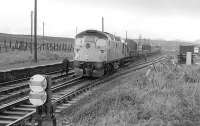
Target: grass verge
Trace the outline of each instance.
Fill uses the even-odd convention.
[[[200,125],[200,87],[199,83],[200,73],[200,66],[178,66],[173,64],[169,61],[165,62],[156,64],[148,69],[136,72],[130,74],[124,78],[119,78],[112,82],[113,83],[117,84],[117,86],[105,92],[100,95],[96,94],[96,97],[92,97],[89,103],[81,105],[77,110],[67,114],[73,125],[80,126],[119,126],[123,125],[130,126],[190,126],[196,126]]]
[[[0,69],[8,69],[12,68],[21,67],[27,66],[27,67],[31,65],[35,65],[43,63],[49,63],[49,61],[51,62],[62,61],[65,57],[69,57],[67,58],[72,59],[73,55],[72,53],[62,52],[54,52],[48,51],[38,52],[38,63],[34,63],[34,54],[32,54],[28,51],[12,51],[8,52],[0,53]]]

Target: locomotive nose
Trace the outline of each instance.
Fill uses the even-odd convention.
[[[86,45],[87,50],[89,47],[90,49],[90,44],[88,42]]]

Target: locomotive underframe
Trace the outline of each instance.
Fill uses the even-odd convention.
[[[74,68],[75,72],[77,75],[81,75],[85,77],[100,77],[106,74],[111,73],[116,70],[123,64],[126,62],[125,58],[122,58],[124,59],[109,61],[111,62],[94,62],[78,61],[74,61]]]

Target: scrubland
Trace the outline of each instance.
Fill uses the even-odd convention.
[[[196,66],[174,65],[170,60],[160,63],[158,63],[144,70],[137,72],[128,78],[115,82],[121,84],[106,92],[96,98],[92,99],[90,103],[83,105],[78,109],[77,108],[69,118],[72,125],[83,126],[150,126],[196,126],[200,125],[200,66]]]

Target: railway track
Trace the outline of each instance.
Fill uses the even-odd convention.
[[[24,96],[26,97],[23,97],[8,103],[1,106],[0,107],[0,126],[12,125],[19,121],[24,119],[28,116],[35,112],[35,107],[30,104],[28,98],[28,96]],[[76,87],[71,88],[73,87],[71,86],[77,86],[79,83],[84,81],[83,78],[77,77],[75,78],[74,78],[65,82],[57,84],[52,86],[53,95],[52,100],[57,98],[58,96],[58,94],[61,93],[62,95],[63,90],[67,88],[68,87],[72,87],[69,89],[73,90],[74,89],[75,91]],[[66,94],[66,89],[65,92]],[[58,91],[59,93],[57,93]]]
[[[0,83],[5,82],[3,83],[11,84],[13,81],[13,83],[20,82],[24,80],[24,81],[28,79],[27,78],[32,76],[38,73],[43,74],[51,73],[57,71],[63,71],[64,66],[63,62],[58,62],[56,63],[48,64],[32,66],[28,67],[14,68],[13,68],[6,70],[0,70]],[[73,63],[71,60],[69,63],[69,70],[72,70]]]
[[[11,85],[23,82],[27,81],[31,78],[29,77],[25,77],[23,78],[17,79],[10,81],[0,83],[0,87]],[[54,75],[62,73],[64,71],[58,70],[60,71],[57,71],[45,73],[47,75]],[[74,73],[71,69],[71,71],[69,71],[69,75],[73,74]]]
[[[10,82],[10,83],[8,82],[4,83],[0,83],[0,105],[5,104],[9,102],[14,98],[20,98],[26,96],[29,92],[29,86],[27,82],[30,78],[25,78],[23,79],[15,80]],[[70,75],[73,75],[74,73],[73,71],[69,72],[69,74],[65,75],[67,74],[62,74],[61,75],[62,71],[57,71],[53,72],[47,73],[47,75],[51,75],[53,80],[57,80],[58,82],[59,78],[63,78]]]
[[[53,95],[52,100],[53,104],[59,108],[63,108],[63,106],[67,105],[68,101],[68,100],[65,99],[71,99],[84,92],[96,86],[112,79],[116,77],[130,72],[133,71],[144,68],[152,64],[160,61],[166,59],[166,57],[160,57],[145,63],[141,63],[134,66],[129,66],[122,70],[120,70],[116,73],[112,75],[106,76],[103,77],[98,79],[92,80],[86,80],[82,78],[75,78],[71,80],[62,83],[56,84],[52,86]],[[28,124],[29,121],[35,113],[36,112],[35,107],[31,105],[28,101],[28,96],[26,96],[19,99],[0,106],[0,126],[4,126],[19,125],[17,124],[23,125]]]

